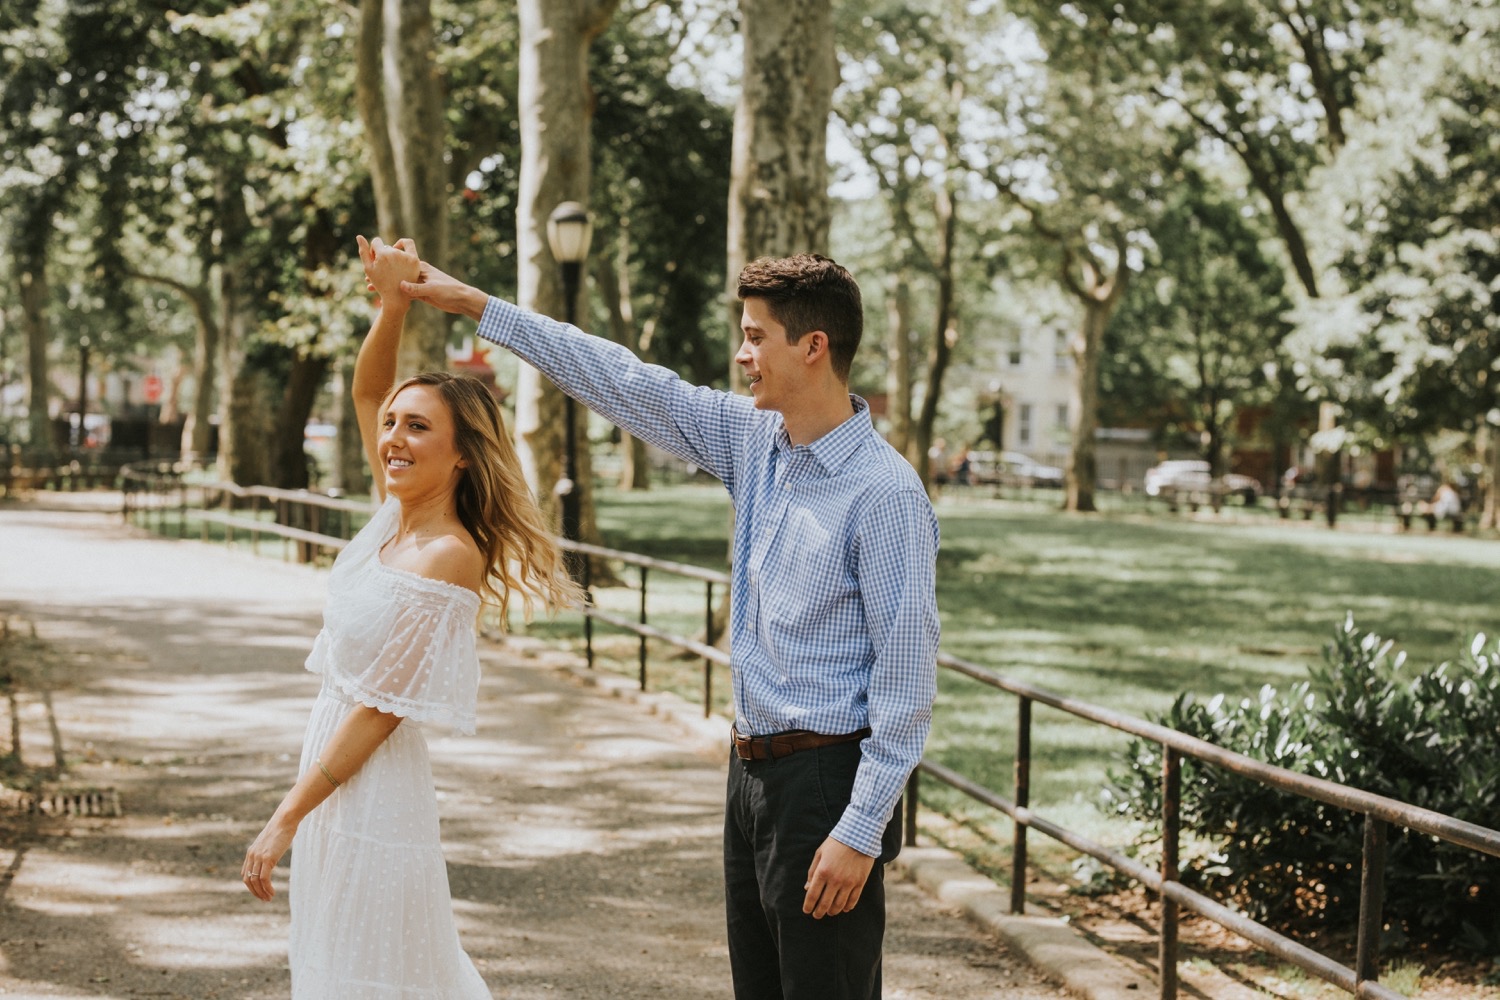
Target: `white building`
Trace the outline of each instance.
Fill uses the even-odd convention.
[[[997,398],[1002,408],[1001,450],[1021,452],[1043,464],[1065,467],[1071,451],[1070,435],[1071,399],[1074,363],[1068,348],[1068,334],[1063,329],[1043,328],[1020,331],[1008,342],[1003,342],[982,399],[982,406],[994,406]]]
[[[998,399],[1003,410],[1001,450],[1019,452],[1041,463],[1066,469],[1071,455],[1072,393],[1075,364],[1069,345],[1072,333],[1061,327],[1042,327],[1017,332],[1009,342],[1003,342],[984,390],[979,395],[982,407],[993,407]],[[1145,472],[1157,460],[1149,431],[1135,428],[1099,428],[1096,432],[1096,473],[1099,485],[1106,488],[1139,487]]]

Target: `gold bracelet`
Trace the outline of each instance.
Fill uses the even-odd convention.
[[[323,763],[319,757],[316,762],[323,775],[335,788],[339,786],[341,782],[333,776]]]

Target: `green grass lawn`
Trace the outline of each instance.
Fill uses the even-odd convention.
[[[1136,716],[1162,710],[1181,692],[1243,696],[1302,678],[1347,612],[1359,625],[1394,639],[1418,665],[1455,657],[1472,633],[1500,628],[1500,541],[1419,531],[1399,536],[1371,517],[1331,531],[1319,522],[1282,522],[1264,513],[1228,507],[1223,514],[1192,517],[1128,506],[1098,515],[1068,515],[1055,510],[1056,493],[1005,502],[969,491],[937,503],[943,534],[937,581],[944,650],[1022,680]],[[726,568],[727,496],[716,483],[660,487],[643,493],[597,492],[598,522],[607,546],[720,569]],[[1034,714],[1032,803],[1062,820],[1098,832],[1107,824],[1095,808],[1113,758],[1127,743],[1114,732],[1039,706]],[[1015,699],[944,670],[928,755],[1008,795],[1013,765]],[[703,585],[652,575],[652,624],[695,633],[703,629]],[[701,690],[701,661],[676,662],[652,644],[653,681],[696,700]],[[618,669],[635,672],[636,639],[602,632],[601,647]],[[600,605],[634,615],[639,593],[617,588],[598,592]],[[986,811],[934,792],[934,802],[961,817],[988,824]],[[561,639],[578,636],[576,619],[532,628]],[[716,676],[716,704],[727,698],[727,678]]]

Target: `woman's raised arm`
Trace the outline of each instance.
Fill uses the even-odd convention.
[[[395,382],[397,357],[404,322],[412,300],[400,288],[402,280],[415,280],[420,263],[411,240],[402,239],[389,246],[377,237],[368,242],[361,235],[357,239],[360,258],[368,281],[380,297],[380,308],[357,356],[351,391],[365,453],[371,469],[373,485],[379,500],[385,500],[385,479],[378,454],[380,404]]]

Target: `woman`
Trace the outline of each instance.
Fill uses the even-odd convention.
[[[422,725],[438,725],[473,734],[479,670],[473,631],[486,597],[504,610],[513,591],[521,593],[528,615],[535,600],[552,610],[581,598],[526,486],[494,395],[479,381],[437,372],[414,376],[392,389],[401,331],[411,300],[400,291],[400,280],[416,278],[418,260],[408,239],[389,246],[360,238],[359,249],[368,281],[383,303],[357,358],[352,395],[381,507],[339,556],[330,575],[325,623],[305,666],[324,678],[304,739],[300,777],[246,853],[241,880],[262,901],[273,898],[272,871],[289,846],[295,848],[291,879],[290,963],[293,999],[490,998],[482,979],[458,942],[440,842],[436,798]]]

